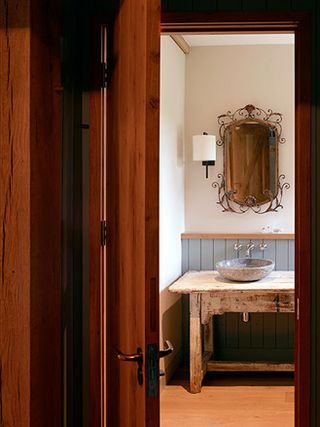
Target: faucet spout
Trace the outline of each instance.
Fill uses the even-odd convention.
[[[249,257],[250,257],[251,253],[255,247],[254,243],[251,242],[247,244],[246,247],[246,256]]]

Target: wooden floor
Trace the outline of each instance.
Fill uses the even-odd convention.
[[[186,379],[176,379],[166,386],[161,394],[161,427],[265,427],[294,427],[294,393],[293,378],[287,375],[281,376],[226,376],[214,374],[209,376],[208,373],[201,393],[193,395],[189,393]]]

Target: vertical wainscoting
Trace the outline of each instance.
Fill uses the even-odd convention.
[[[256,313],[250,314],[250,322],[244,323],[241,319],[241,313],[227,313],[221,316],[215,316],[215,359],[219,360],[276,361],[294,361],[294,314],[278,313]],[[234,251],[234,243],[240,243],[244,247],[251,241],[256,245],[250,257],[271,259],[275,261],[275,270],[294,270],[294,240],[264,240],[267,245],[265,251],[258,250],[261,240],[231,239],[207,239],[187,238],[182,240],[182,272],[184,273],[189,270],[213,270],[217,261],[245,256],[245,249],[240,250],[240,254]],[[188,296],[183,296],[182,304],[183,312],[183,355],[188,358],[189,339],[188,308]]]

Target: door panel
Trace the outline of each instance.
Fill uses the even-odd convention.
[[[159,49],[160,5],[158,1],[138,0],[124,0],[119,7],[112,24],[108,24],[107,62],[108,66],[108,88],[92,90],[91,103],[91,127],[95,127],[91,133],[91,190],[91,201],[93,208],[91,219],[92,233],[97,239],[98,231],[97,221],[106,220],[106,246],[100,246],[100,242],[91,241],[91,249],[96,259],[99,251],[100,266],[92,261],[91,267],[92,277],[91,286],[95,305],[92,309],[91,318],[94,323],[99,317],[99,328],[93,328],[91,356],[100,361],[100,370],[103,381],[99,384],[96,366],[91,366],[94,385],[99,395],[100,409],[93,403],[92,410],[96,426],[104,418],[102,425],[115,426],[155,426],[159,424],[158,367],[158,284],[159,280],[158,263],[158,215],[159,185],[158,180],[159,148]],[[143,384],[138,385],[138,366],[137,362],[119,360],[118,353],[135,354],[140,347],[143,351]],[[151,355],[157,354],[148,367],[147,352]],[[153,382],[148,389],[148,371]],[[94,286],[99,286],[99,296]],[[99,210],[96,202],[99,197]]]

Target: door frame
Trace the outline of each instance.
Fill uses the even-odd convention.
[[[308,12],[262,12],[231,12],[191,13],[163,13],[161,21],[161,30],[162,34],[191,32],[195,33],[216,32],[271,32],[295,32],[295,39],[295,183],[295,293],[296,307],[298,299],[300,317],[295,323],[295,360],[296,364],[295,377],[295,427],[311,426],[311,28],[311,20]],[[100,208],[101,186],[100,164],[101,120],[100,83],[101,73],[100,64],[93,61],[96,65],[93,73],[96,90],[91,98],[90,153],[90,397],[91,426],[100,426],[105,403],[102,377],[105,366],[103,362],[104,353],[102,347],[103,329],[101,329],[103,316],[102,310],[104,295],[100,275],[101,246],[96,243],[100,241],[100,227],[101,213]],[[154,148],[150,155],[150,162],[147,169],[148,185],[154,189],[152,193],[153,203],[153,216],[157,207],[156,198],[158,187],[158,169],[153,162],[157,157]],[[96,24],[92,34],[96,36],[92,42],[94,58],[99,58],[100,51],[95,42],[98,36]],[[158,224],[153,224],[151,231],[153,243],[157,241],[154,234]],[[149,425],[157,425],[158,421],[149,419]],[[155,24],[154,31],[159,31]]]
[[[163,13],[161,21],[161,34],[177,33],[188,33],[263,32],[293,32],[295,36],[295,307],[295,427],[311,426],[311,110],[311,23],[310,14],[306,12],[229,12],[199,13],[190,12],[186,13]]]

